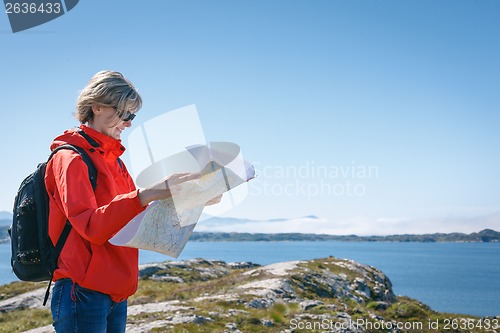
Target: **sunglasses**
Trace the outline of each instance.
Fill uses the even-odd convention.
[[[129,111],[127,111],[127,113],[123,116],[119,118],[124,122],[131,121],[136,117],[136,114],[132,113]],[[114,106],[115,111],[119,114],[118,109],[115,107]]]

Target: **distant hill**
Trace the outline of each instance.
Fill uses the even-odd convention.
[[[10,212],[4,211],[0,211],[0,220],[7,219],[11,220],[12,218],[12,213]]]
[[[363,236],[349,235],[345,236],[318,234],[286,233],[269,234],[259,233],[238,233],[208,232],[195,232],[190,236],[190,241],[339,241],[362,242],[500,242],[500,233],[490,229],[486,229],[476,233],[467,234],[459,233],[440,233],[417,235],[410,234],[382,236]]]

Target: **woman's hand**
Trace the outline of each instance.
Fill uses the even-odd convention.
[[[176,188],[178,185],[187,181],[196,179],[200,178],[200,173],[177,173],[169,176],[160,182],[150,187],[138,190],[138,196],[141,203],[144,206],[153,201],[163,199],[167,199],[172,197],[172,190]]]

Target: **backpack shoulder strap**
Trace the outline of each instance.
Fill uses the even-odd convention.
[[[97,142],[91,137],[81,129],[80,129],[76,132],[79,134],[87,140],[92,146],[93,147],[98,148],[96,147],[100,147],[100,144]]]
[[[87,166],[88,170],[89,178],[94,191],[97,185],[97,171],[90,157],[84,149],[80,147],[68,144],[64,144],[54,149],[51,153],[48,159],[49,160],[59,151],[64,149],[71,150],[75,151],[76,152],[80,155]]]

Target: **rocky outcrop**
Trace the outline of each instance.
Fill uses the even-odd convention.
[[[28,292],[0,301],[0,312],[8,312],[22,309],[26,309],[43,308],[43,305],[42,305],[46,290],[45,288],[41,288]]]
[[[376,268],[348,260],[330,257],[316,260],[287,262],[261,266],[246,262],[228,263],[220,261],[200,259],[144,265],[140,267],[140,279],[139,290],[129,301],[127,332],[171,331],[175,326],[179,331],[200,332],[240,332],[251,331],[274,332],[316,331],[329,332],[371,332],[370,323],[382,323],[394,325],[405,320],[425,322],[430,315],[438,315],[419,302],[394,295],[391,283],[387,276]],[[40,300],[40,290],[0,302],[0,312],[13,311],[17,309],[37,307],[36,300]],[[29,332],[34,333],[53,332],[49,325]],[[406,332],[399,329],[391,329],[390,332]]]
[[[181,323],[194,323],[200,325],[224,321],[224,332],[237,332],[245,329],[236,323],[246,317],[251,317],[254,312],[271,313],[273,308],[293,308],[296,313],[289,319],[306,320],[318,320],[339,318],[346,321],[352,317],[344,312],[355,304],[366,305],[373,300],[382,307],[387,307],[396,301],[390,281],[383,273],[374,268],[351,261],[332,258],[326,258],[318,261],[296,261],[273,264],[261,267],[251,263],[229,263],[199,259],[180,262],[171,262],[142,266],[140,272],[141,278],[156,281],[167,281],[178,284],[193,282],[193,280],[206,282],[207,288],[204,293],[188,300],[169,302],[160,307],[164,313],[163,319],[148,322],[135,322],[133,317],[148,310],[150,305],[132,305],[131,320],[127,331],[134,332],[144,332],[154,328],[162,327],[166,329]],[[261,325],[263,331],[278,329],[279,316],[273,319],[272,314],[268,317],[259,318],[257,325]],[[225,277],[225,283],[214,289],[209,283]],[[324,312],[329,314],[314,315],[313,312]],[[184,270],[182,275],[177,274],[179,269]],[[225,309],[221,310],[221,304],[225,305]]]

